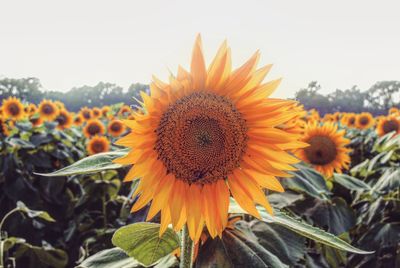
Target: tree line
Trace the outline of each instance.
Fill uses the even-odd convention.
[[[122,102],[137,105],[141,99],[140,95],[140,91],[148,91],[149,86],[145,84],[135,83],[124,89],[116,84],[101,82],[94,86],[83,86],[73,88],[67,92],[62,92],[54,90],[48,91],[43,89],[39,79],[35,78],[24,78],[20,79],[4,78],[0,80],[0,101],[11,96],[15,96],[25,101],[37,104],[44,99],[57,100],[63,102],[69,111],[77,111],[82,107],[86,106],[91,107],[109,105]],[[331,93],[325,95],[321,93],[321,86],[315,81],[308,83],[308,86],[297,91],[295,95],[295,99],[304,105],[305,109],[316,109],[322,114],[329,113],[333,113],[338,111],[359,113],[367,110],[375,115],[385,114],[390,107],[400,107],[400,81],[381,81],[376,83],[367,90],[363,91],[356,86],[349,89],[343,90],[337,89]]]

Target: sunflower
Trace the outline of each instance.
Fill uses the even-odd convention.
[[[91,119],[92,115],[92,111],[87,107],[83,107],[82,109],[81,107],[80,113],[82,116],[84,120],[88,120]]]
[[[61,130],[63,130],[68,128],[71,126],[73,121],[72,116],[67,110],[63,109],[61,110],[60,110],[58,115],[55,120],[58,124],[57,128]]]
[[[102,112],[100,108],[96,107],[93,107],[92,110],[92,114],[93,118],[98,118],[102,116]]]
[[[397,107],[393,107],[389,109],[388,114],[389,115],[400,115],[400,111]]]
[[[316,123],[312,123],[307,125],[304,136],[302,137],[302,141],[309,144],[310,146],[295,151],[296,155],[305,162],[313,165],[315,169],[329,178],[332,177],[334,171],[341,174],[342,169],[348,169],[350,161],[349,152],[351,150],[345,147],[351,142],[344,137],[345,131],[343,130],[338,131],[337,125],[332,123],[324,123],[322,126]]]
[[[161,222],[160,235],[171,222],[176,232],[187,224],[190,237],[196,244],[205,225],[212,237],[220,236],[227,225],[229,200],[231,193],[240,206],[256,217],[261,217],[254,204],[262,204],[271,214],[273,211],[263,192],[262,187],[280,192],[284,191],[276,176],[284,177],[289,176],[285,171],[294,170],[291,165],[300,161],[285,151],[305,146],[299,141],[300,135],[289,133],[276,127],[299,116],[299,112],[291,109],[295,101],[267,98],[280,84],[280,79],[262,83],[272,65],[256,69],[260,54],[256,52],[246,63],[236,70],[231,71],[230,49],[224,42],[208,69],[206,69],[199,36],[194,45],[190,73],[179,66],[177,77],[171,76],[168,85],[154,77],[150,87],[150,96],[141,92],[143,111],[134,111],[135,120],[123,120],[124,124],[131,129],[130,133],[117,141],[117,145],[130,147],[131,151],[126,156],[113,161],[124,165],[135,164],[125,176],[125,182],[140,178],[138,187],[134,194],[140,196],[131,210],[136,212],[152,200],[147,219],[151,219],[161,210]]]
[[[42,125],[43,121],[43,119],[39,116],[31,116],[29,119],[29,120],[32,124],[32,126],[36,127]]]
[[[60,110],[64,110],[63,109],[65,110],[65,107],[64,103],[60,101],[54,101],[54,103]]]
[[[326,122],[336,122],[336,119],[334,115],[329,113],[328,113],[324,115],[323,121]]]
[[[90,156],[91,155],[109,151],[109,142],[107,138],[103,136],[93,136],[89,141],[87,145],[87,150]]]
[[[130,114],[132,110],[131,109],[128,105],[123,105],[120,109],[118,113],[118,115],[122,116],[126,116]]]
[[[2,104],[2,108],[3,112],[5,118],[8,118],[14,120],[18,120],[22,119],[25,115],[24,111],[24,107],[23,105],[18,98],[14,97],[9,97],[8,99],[4,99]]]
[[[25,114],[27,114],[31,116],[36,113],[37,109],[36,105],[32,103],[29,103],[31,104],[25,106],[24,109]]]
[[[108,125],[108,132],[111,136],[116,137],[120,136],[121,134],[125,132],[126,127],[125,126],[120,120],[115,119],[111,121],[110,122]]]
[[[347,126],[351,128],[354,128],[356,123],[356,119],[357,115],[353,113],[349,113],[345,115],[344,115],[341,120],[341,122],[342,124]]]
[[[380,136],[384,136],[384,135],[394,131],[397,134],[395,135],[400,134],[400,119],[397,117],[393,115],[382,118],[379,122],[378,122],[376,130],[378,135]]]
[[[103,135],[105,131],[105,128],[101,121],[97,119],[90,119],[85,126],[83,130],[84,135],[88,138],[92,137],[96,135]]]
[[[53,121],[57,116],[59,112],[59,108],[52,101],[48,100],[43,100],[39,105],[38,110],[41,118],[46,121]]]
[[[74,125],[78,126],[82,125],[83,121],[84,121],[83,116],[79,113],[80,114],[76,114],[73,121]]]
[[[360,113],[362,114],[357,115],[356,120],[356,127],[359,129],[364,130],[362,129],[367,129],[373,126],[375,122],[375,121],[373,117],[370,113],[366,112]]]
[[[101,110],[102,115],[104,118],[108,118],[109,117],[109,113],[111,110],[112,109],[108,106],[103,106]]]

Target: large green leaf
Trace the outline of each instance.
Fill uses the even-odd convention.
[[[350,190],[359,191],[370,191],[371,189],[371,187],[363,181],[351,176],[344,174],[334,174],[333,181]]]
[[[66,252],[62,250],[50,248],[33,246],[27,243],[24,243],[19,245],[19,246],[15,253],[16,261],[21,267],[32,268],[42,267],[49,268],[63,268],[67,266],[68,262],[68,256]]]
[[[133,258],[128,256],[122,249],[118,248],[113,248],[101,251],[89,257],[79,264],[76,268],[139,268],[144,267],[140,263]],[[160,268],[177,267],[178,262],[175,256],[169,255],[160,260],[158,264],[153,267],[155,268]]]
[[[264,208],[258,206],[263,221],[273,223],[280,225],[292,231],[317,242],[331,246],[338,249],[343,250],[354,253],[361,254],[368,254],[373,253],[356,248],[332,234],[328,233],[321,229],[310,225],[300,220],[295,219],[291,217],[285,213],[275,209],[275,215],[273,216],[268,213]],[[233,200],[230,205],[229,213],[237,213],[241,214],[246,212],[237,205]]]
[[[324,177],[319,173],[313,169],[302,165],[297,165],[298,170],[291,173],[295,176],[291,178],[282,178],[282,184],[286,187],[284,188],[290,189],[296,192],[304,193],[315,198],[320,198],[325,199],[331,194],[329,190],[326,185]]]
[[[388,168],[375,184],[372,189],[373,191],[377,192],[386,193],[392,190],[397,190],[400,186],[400,169],[396,168]]]
[[[85,158],[78,161],[71,165],[51,173],[44,174],[42,173],[37,173],[35,174],[49,177],[62,176],[67,176],[79,174],[89,174],[111,169],[117,169],[122,167],[122,165],[111,162],[115,159],[126,155],[128,151],[126,150],[119,150],[121,151],[116,151],[96,154]]]
[[[179,248],[180,242],[178,235],[173,230],[168,228],[161,238],[159,235],[160,225],[158,224],[141,222],[143,223],[135,223],[122,227],[115,232],[112,241],[114,245],[124,250],[127,254],[146,266],[152,265],[178,248]]]

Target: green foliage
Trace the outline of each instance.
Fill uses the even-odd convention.
[[[124,250],[129,256],[134,258],[142,264],[146,266],[149,266],[154,264],[164,257],[171,253],[175,250],[179,248],[180,240],[177,234],[173,230],[168,228],[160,238],[160,225],[153,223],[135,223],[130,225],[122,227],[115,232],[112,239],[112,243],[116,246]]]

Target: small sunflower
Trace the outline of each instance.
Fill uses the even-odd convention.
[[[397,134],[395,135],[400,134],[400,119],[397,117],[393,115],[382,118],[379,122],[378,122],[376,130],[377,130],[377,134],[380,136],[383,136],[391,132],[395,132]]]
[[[103,106],[101,109],[102,116],[105,118],[108,118],[109,117],[109,113],[111,110],[112,109],[108,106]]]
[[[122,116],[126,116],[130,114],[132,110],[131,109],[128,105],[123,105],[120,109],[118,113],[118,115]]]
[[[177,232],[186,224],[191,238],[196,244],[205,225],[212,238],[221,235],[228,222],[228,210],[230,194],[241,207],[256,217],[261,217],[254,204],[262,204],[271,214],[273,211],[261,188],[266,188],[280,192],[284,190],[276,177],[289,176],[285,171],[294,170],[292,164],[300,161],[286,151],[304,147],[304,143],[298,141],[300,135],[289,133],[276,127],[299,116],[299,112],[292,109],[295,101],[268,98],[280,83],[280,79],[264,83],[262,82],[271,68],[271,64],[257,70],[257,64],[260,55],[257,51],[245,64],[232,72],[231,66],[230,49],[225,41],[210,66],[206,69],[200,37],[198,37],[194,46],[190,73],[179,66],[177,77],[171,75],[169,85],[154,77],[150,87],[150,96],[141,92],[143,111],[133,111],[135,119],[122,121],[132,130],[129,134],[118,140],[116,144],[128,147],[132,150],[125,156],[114,161],[124,165],[134,164],[126,176],[125,182],[140,178],[139,186],[133,195],[140,195],[131,210],[135,212],[151,202],[147,220],[151,219],[161,210],[161,224],[160,233],[162,234],[170,223]]]
[[[328,113],[324,115],[323,121],[326,122],[336,122],[336,119],[334,115],[329,113]]]
[[[18,98],[14,97],[9,97],[8,99],[4,99],[2,104],[2,108],[5,119],[6,118],[14,120],[18,120],[22,119],[25,115],[24,111],[24,107],[23,105]]]
[[[38,110],[41,118],[46,121],[53,121],[57,116],[59,112],[59,109],[55,103],[49,100],[43,100],[39,105]]]
[[[82,115],[79,113],[80,114],[76,114],[73,121],[74,125],[78,126],[82,125],[84,120]]]
[[[92,110],[92,114],[93,118],[98,118],[102,116],[102,112],[100,108],[96,107],[93,107]]]
[[[400,117],[400,111],[397,107],[393,107],[389,109],[388,114],[389,115],[399,115]]]
[[[36,113],[37,109],[36,105],[32,103],[29,103],[31,104],[25,106],[24,110],[25,114],[29,115],[30,116],[34,115]]]
[[[5,122],[4,123],[3,119],[0,118],[0,137],[3,136],[7,136],[9,135],[9,131],[7,126]]]
[[[346,114],[346,115],[342,117],[341,122],[344,126],[345,125],[350,128],[354,128],[356,124],[356,120],[357,116],[355,113],[350,113]]]
[[[36,127],[42,125],[43,123],[43,119],[39,116],[31,116],[29,119],[29,120],[32,124],[32,126]]]
[[[96,135],[103,135],[105,131],[105,128],[103,124],[100,120],[96,119],[90,119],[86,124],[83,130],[84,135],[88,138],[92,137]]]
[[[111,121],[110,121],[108,125],[108,132],[111,136],[116,137],[117,137],[124,133],[126,128],[122,121],[118,120],[119,119],[115,119]]]
[[[81,107],[80,114],[82,115],[83,119],[87,121],[88,120],[92,118],[92,111],[87,107],[83,107],[82,109]]]
[[[89,141],[87,145],[87,150],[90,156],[91,155],[109,151],[109,142],[107,138],[103,136],[93,136]]]
[[[343,130],[338,131],[337,125],[332,123],[327,122],[322,125],[318,125],[317,123],[312,123],[307,125],[302,141],[310,145],[305,148],[296,150],[296,155],[305,162],[313,165],[315,169],[329,178],[332,177],[334,171],[341,173],[343,169],[348,169],[350,161],[349,153],[350,149],[346,148],[350,141],[344,137],[345,131]]]
[[[58,124],[57,128],[61,130],[67,129],[72,125],[73,121],[72,116],[67,110],[63,109],[61,110],[60,110],[58,115],[55,120]]]
[[[357,128],[362,130],[367,129],[373,126],[375,122],[374,118],[373,117],[370,113],[366,112],[360,113],[362,114],[357,115],[356,120],[356,126]]]
[[[54,101],[54,104],[61,110],[65,110],[65,106],[63,102],[59,101]]]

